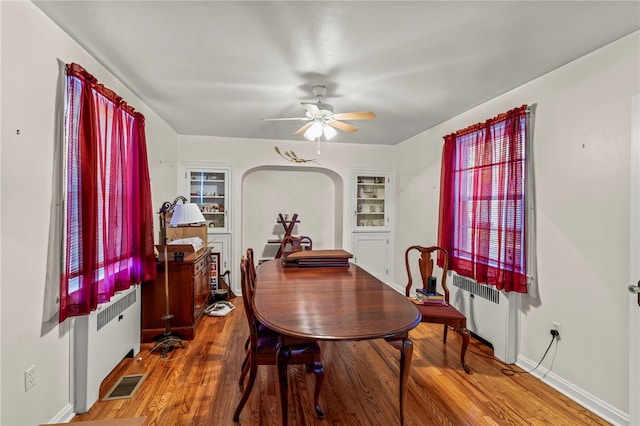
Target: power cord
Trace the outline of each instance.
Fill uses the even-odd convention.
[[[542,357],[538,363],[533,369],[526,371],[517,371],[511,368],[502,368],[501,371],[504,374],[508,376],[512,376],[516,374],[528,374],[536,370],[540,366],[542,362],[545,358],[549,351],[553,343],[559,336],[559,330],[551,329],[550,333],[552,337],[550,342],[547,348]]]

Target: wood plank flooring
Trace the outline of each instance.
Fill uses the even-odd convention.
[[[447,344],[442,345],[442,326],[421,324],[410,333],[415,344],[406,401],[405,425],[608,425],[606,422],[515,366],[507,366],[494,359],[490,348],[472,338],[466,360],[473,372],[465,374],[459,363],[460,342],[455,333],[450,332]],[[132,359],[124,359],[102,384],[100,397],[104,396],[121,375],[145,373],[149,374],[133,398],[97,402],[89,412],[75,417],[74,422],[147,416],[144,425],[233,425],[232,415],[241,393],[238,383],[245,342],[248,332],[241,299],[237,297],[233,302],[237,308],[226,317],[203,317],[198,326],[195,340],[187,342],[187,347],[175,349],[165,359],[157,352],[149,353],[152,344],[143,344],[139,355]],[[327,414],[319,420],[313,410],[314,375],[306,372],[304,366],[290,366],[289,425],[399,425],[398,398],[399,352],[382,340],[353,342],[321,342],[325,377],[319,402]],[[240,425],[281,425],[276,367],[260,366],[254,389],[240,417]],[[517,374],[507,375],[502,371],[506,369],[515,370]]]

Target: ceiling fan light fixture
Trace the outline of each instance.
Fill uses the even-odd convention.
[[[315,140],[321,136],[323,132],[323,124],[319,121],[316,120],[305,132],[304,135],[305,138],[311,141]]]
[[[317,102],[310,102],[304,101],[299,103],[305,110],[304,117],[278,118],[263,119],[268,121],[291,120],[297,120],[306,121],[308,122],[295,131],[294,136],[303,135],[307,140],[320,142],[322,135],[327,142],[337,135],[337,130],[349,133],[356,132],[359,128],[344,121],[361,120],[368,120],[373,119],[377,116],[372,112],[351,112],[335,113],[332,105],[323,102],[323,98],[327,90],[326,86],[321,85],[317,85],[312,88],[313,94],[317,97]]]
[[[312,141],[317,140],[323,135],[327,141],[331,139],[336,136],[337,132],[334,128],[328,125],[324,120],[316,119],[314,123],[304,132],[304,137],[308,140]]]
[[[330,126],[325,124],[323,129],[323,133],[326,139],[327,140],[331,140],[335,135],[336,137],[337,132],[334,128]]]

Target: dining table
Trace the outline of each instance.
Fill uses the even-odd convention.
[[[288,401],[287,352],[288,342],[302,338],[323,341],[355,341],[371,339],[384,339],[400,351],[399,403],[400,425],[404,424],[404,405],[413,349],[413,344],[408,332],[419,324],[421,316],[415,305],[403,295],[369,273],[355,263],[349,262],[335,266],[330,262],[321,262],[317,265],[303,266],[285,262],[281,258],[263,262],[257,269],[254,302],[255,315],[260,322],[281,335],[281,342],[278,348],[278,372],[282,418],[283,425],[287,425]]]

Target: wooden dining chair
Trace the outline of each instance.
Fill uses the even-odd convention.
[[[248,364],[249,376],[247,384],[233,416],[235,422],[239,421],[240,414],[249,397],[257,375],[257,369],[259,365],[277,365],[277,350],[282,338],[280,334],[267,328],[258,322],[254,314],[253,301],[255,284],[250,283],[253,278],[250,275],[247,259],[243,258],[241,262],[241,286],[246,316],[249,327],[249,333],[250,341],[248,349],[249,353]],[[318,417],[324,416],[324,412],[319,405],[319,395],[324,376],[324,371],[320,357],[320,348],[316,340],[304,340],[288,343],[288,364],[301,364],[306,366],[307,371],[315,373],[314,407]],[[281,409],[286,410],[287,406]]]
[[[278,255],[280,255],[275,258],[282,257],[287,257],[290,253],[309,250],[312,250],[312,241],[310,237],[306,236],[299,236],[299,237],[288,235],[282,238],[280,249],[278,251]]]
[[[247,271],[248,275],[251,280],[250,284],[254,287],[252,287],[252,291],[256,290],[255,289],[255,285],[256,270],[254,256],[254,252],[252,248],[248,248],[246,254],[247,267]]]
[[[428,302],[417,306],[422,316],[421,322],[435,323],[444,325],[443,343],[446,343],[447,333],[449,327],[453,328],[462,337],[461,360],[463,368],[466,373],[470,373],[470,370],[465,361],[465,356],[469,342],[469,332],[466,326],[466,317],[453,306],[449,302],[449,292],[446,281],[448,269],[448,254],[445,249],[437,246],[426,247],[414,245],[408,248],[405,252],[405,263],[408,277],[408,281],[405,291],[407,297],[409,297],[413,286],[412,269],[410,263],[411,253],[419,252],[418,267],[422,284],[422,288],[426,290],[428,286],[429,277],[433,277],[434,267],[433,257],[436,257],[440,252],[443,256],[443,262],[440,286],[444,294],[444,300]]]
[[[249,281],[248,282],[251,287],[251,293],[255,292],[255,286],[256,272],[254,256],[254,252],[252,248],[248,248],[246,254],[246,264],[248,277]],[[241,374],[239,380],[240,386],[243,386],[244,380],[249,370],[249,359],[250,355],[249,351],[249,347],[251,339],[251,336],[248,336],[245,342],[244,348],[245,350],[245,356],[242,363],[241,368]],[[258,323],[259,330],[267,330],[267,328]]]
[[[252,295],[255,291],[256,287],[256,266],[253,254],[253,250],[251,247],[247,249],[247,276],[249,284],[251,288]],[[251,336],[247,336],[247,339],[244,343],[245,356],[242,362],[240,377],[238,382],[242,387],[244,384],[244,380],[249,372],[249,346],[251,343]],[[258,333],[265,332],[269,332],[268,328],[258,322]]]

